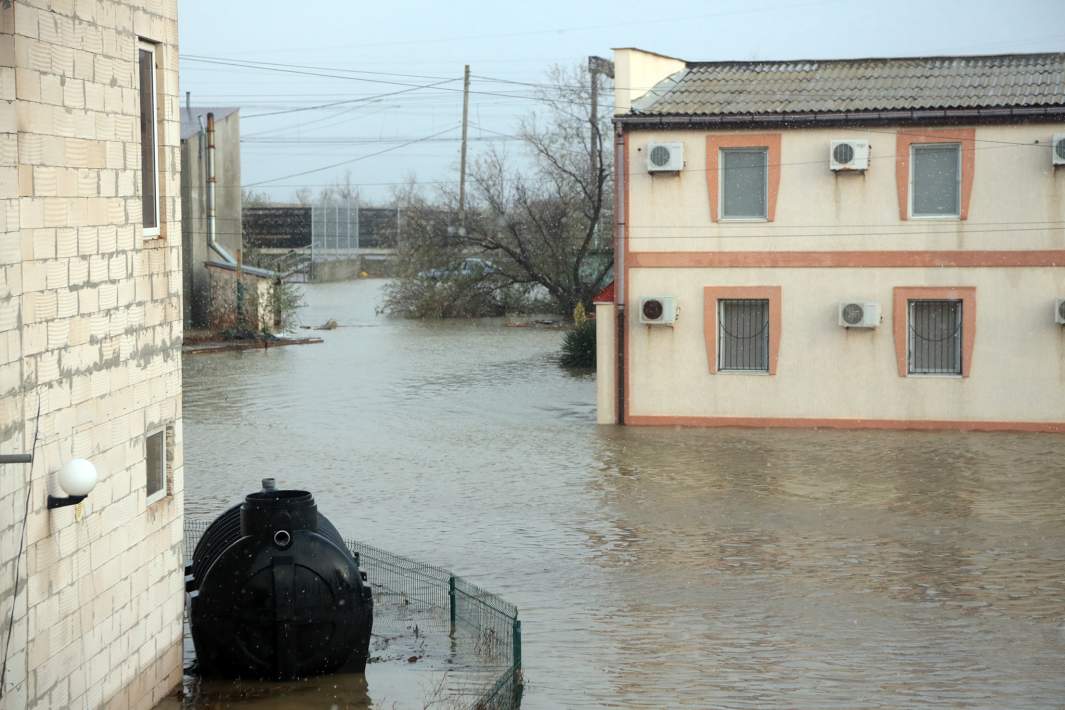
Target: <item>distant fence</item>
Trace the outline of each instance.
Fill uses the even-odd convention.
[[[375,596],[375,632],[380,622],[396,621],[382,617],[401,607],[405,613],[424,614],[437,621],[419,633],[440,634],[453,657],[461,660],[455,667],[468,671],[479,680],[475,692],[463,694],[470,699],[464,705],[474,710],[510,710],[520,707],[522,688],[522,646],[521,625],[517,607],[445,569],[388,552],[370,545],[350,540],[345,541],[367,577]],[[185,519],[185,553],[187,561],[191,560],[195,546],[211,521]],[[387,596],[389,604],[380,603]]]
[[[347,205],[320,205],[311,207],[312,250],[316,260],[332,258],[344,258],[357,251],[368,249],[394,249],[399,242],[402,216],[400,208],[378,208]]]

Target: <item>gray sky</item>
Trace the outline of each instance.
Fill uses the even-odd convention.
[[[535,106],[528,97],[532,89],[517,82],[541,82],[549,65],[583,63],[588,55],[610,56],[611,46],[634,46],[690,60],[782,59],[1065,51],[1065,0],[900,0],[890,3],[861,0],[736,0],[649,2],[438,2],[331,0],[182,0],[180,5],[181,89],[192,93],[192,104],[241,106],[243,182],[282,201],[303,185],[314,190],[349,175],[368,200],[388,199],[392,186],[413,174],[422,182],[455,180],[457,173],[463,63],[471,63],[471,152],[513,130],[518,117]],[[360,101],[320,109],[292,111],[353,98]],[[270,63],[271,70],[231,64]],[[436,138],[401,147],[402,143],[436,134]],[[323,170],[317,168],[358,158],[351,163]],[[412,88],[451,79],[435,88]]]

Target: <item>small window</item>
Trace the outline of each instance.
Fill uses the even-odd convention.
[[[909,305],[908,374],[962,375],[962,300],[910,300]]]
[[[742,149],[726,149],[721,151],[722,178],[721,183],[721,211],[722,219],[767,219],[768,167],[768,150],[764,148]]]
[[[167,494],[166,429],[148,435],[145,440],[146,468],[146,503],[151,504],[163,498]]]
[[[961,163],[961,144],[912,144],[911,169],[911,217],[958,217],[960,213]]]
[[[160,235],[159,214],[159,187],[158,164],[156,88],[155,75],[155,49],[153,45],[141,42],[138,48],[141,160],[141,193],[142,221],[145,237],[156,237]]]
[[[719,301],[719,312],[718,325],[719,332],[718,371],[769,372],[769,299],[728,299]]]

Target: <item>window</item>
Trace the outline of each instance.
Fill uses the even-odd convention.
[[[961,197],[961,145],[956,143],[928,143],[911,145],[911,217],[959,217]]]
[[[138,62],[140,118],[141,162],[141,187],[142,221],[145,237],[156,237],[160,235],[159,214],[159,190],[157,132],[156,85],[155,76],[155,49],[153,45],[141,42],[138,47]]]
[[[146,504],[154,503],[164,497],[167,492],[167,441],[166,430],[164,429],[147,436],[145,440],[146,470]]]
[[[770,315],[769,314],[769,299],[725,299],[718,302],[719,313],[718,322],[718,371],[738,371],[769,372]]]
[[[721,219],[766,219],[768,214],[767,207],[768,181],[768,150],[763,148],[722,149],[721,154],[722,177],[721,182]]]
[[[962,375],[963,302],[959,300],[911,300],[908,304],[908,374]]]

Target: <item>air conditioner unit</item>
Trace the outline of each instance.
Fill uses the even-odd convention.
[[[1052,165],[1065,165],[1065,134],[1058,133],[1053,135],[1052,144]]]
[[[653,325],[667,325],[671,326],[677,321],[678,310],[675,299],[671,297],[664,297],[654,296],[640,299],[638,316],[640,324]]]
[[[647,155],[647,170],[652,173],[661,172],[679,172],[684,168],[683,143],[677,142],[667,143],[648,143],[646,147]]]
[[[1055,303],[1055,323],[1061,325],[1065,325],[1065,299],[1057,299]]]
[[[834,171],[863,171],[868,168],[869,160],[869,141],[855,140],[833,140],[830,144],[830,168]]]
[[[845,328],[875,328],[881,323],[881,311],[879,303],[852,301],[843,301],[838,304],[838,325]]]

